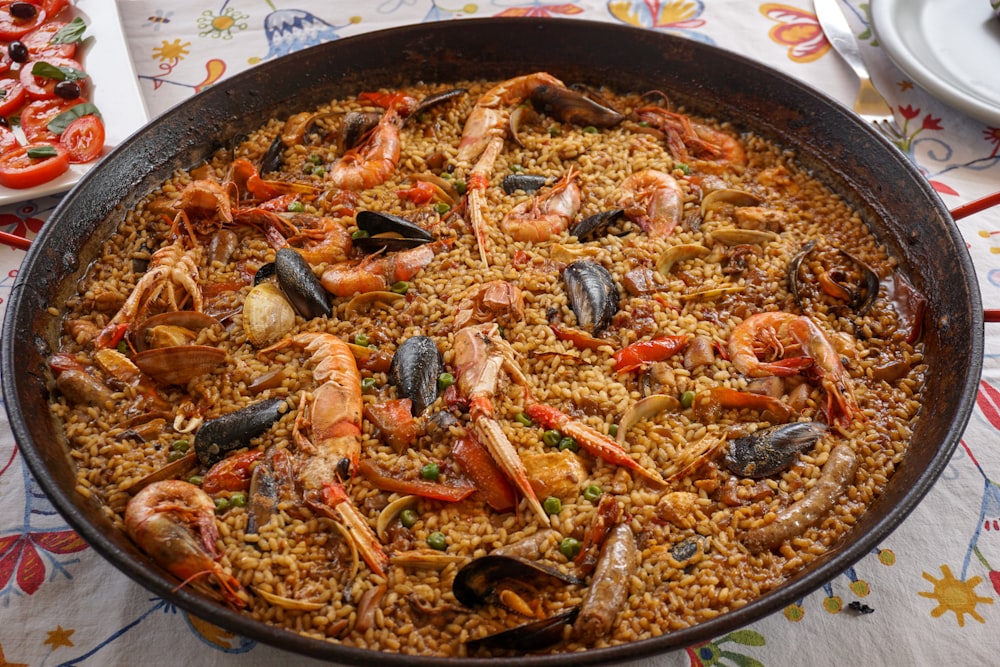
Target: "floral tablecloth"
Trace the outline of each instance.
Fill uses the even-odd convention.
[[[685,651],[640,661],[635,665],[879,665],[998,664],[1000,636],[1000,325],[988,325],[983,379],[971,423],[943,477],[903,525],[867,557],[811,595],[750,626]],[[140,88],[151,117],[233,74],[305,46],[401,24],[493,16],[569,17],[623,24],[678,34],[742,53],[810,83],[844,103],[853,101],[857,80],[829,46],[817,24],[810,0],[763,2],[734,0],[589,0],[546,2],[542,0],[386,0],[343,2],[321,0],[117,0]],[[99,557],[71,531],[29,475],[3,416],[0,425],[0,665],[258,665],[314,663],[208,625],[145,591]],[[889,96],[906,131],[898,146],[920,169],[950,208],[1000,189],[1000,129],[975,120],[931,98],[889,62],[870,29],[867,3],[844,4],[878,84]],[[986,307],[1000,308],[1000,208],[968,217],[958,222],[974,259]],[[49,197],[0,208],[0,229],[31,238],[59,200]],[[0,245],[0,300],[6,299],[24,253]]]

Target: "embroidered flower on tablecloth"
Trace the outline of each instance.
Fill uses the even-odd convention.
[[[705,20],[700,18],[704,10],[704,3],[699,0],[653,0],[636,2],[632,0],[610,0],[608,4],[608,11],[616,18],[626,24],[651,29],[662,29],[680,32],[685,36],[703,41],[710,41],[707,37],[690,31],[705,25]]]
[[[936,579],[927,572],[922,573],[924,578],[933,584],[933,591],[929,592],[922,591],[918,592],[920,596],[937,600],[939,605],[930,611],[932,617],[937,618],[949,611],[955,612],[959,627],[964,627],[966,613],[978,621],[985,624],[985,620],[976,610],[977,603],[992,604],[993,599],[976,595],[975,588],[983,579],[978,576],[974,576],[965,581],[956,579],[947,565],[941,565],[942,579]]]
[[[767,3],[760,6],[760,13],[779,24],[769,30],[769,37],[776,43],[788,46],[788,58],[795,62],[804,63],[815,61],[831,49],[814,14],[787,5]]]
[[[234,30],[239,32],[248,28],[246,20],[250,17],[231,7],[226,7],[216,15],[212,10],[205,10],[197,21],[200,37],[209,37],[226,40],[232,39]]]

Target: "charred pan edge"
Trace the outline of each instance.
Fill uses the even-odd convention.
[[[110,524],[96,503],[78,494],[62,433],[47,412],[32,408],[46,401],[49,374],[43,361],[58,333],[46,307],[64,302],[101,242],[130,208],[177,169],[192,167],[237,135],[256,128],[260,118],[280,117],[377,84],[392,87],[412,80],[448,82],[471,78],[502,78],[543,69],[564,80],[633,90],[664,89],[694,112],[731,120],[741,129],[750,129],[795,151],[799,160],[860,211],[876,236],[910,270],[915,286],[929,297],[925,336],[929,369],[925,397],[949,396],[934,413],[922,415],[912,441],[934,445],[911,449],[883,496],[863,515],[850,540],[824,555],[788,583],[744,607],[697,626],[636,643],[581,653],[488,660],[489,665],[577,665],[623,661],[682,648],[735,630],[813,591],[869,552],[909,514],[936,481],[957,444],[973,409],[983,352],[983,316],[976,277],[965,245],[945,206],[906,157],[844,107],[804,84],[733,53],[667,34],[604,23],[571,20],[519,18],[446,21],[375,32],[327,43],[262,65],[224,81],[171,110],[121,144],[64,198],[26,256],[8,302],[2,345],[3,390],[14,435],[31,470],[55,506],[94,549],[143,586],[195,614],[239,634],[300,654],[355,664],[370,662],[373,653],[311,639],[264,625],[179,589]],[[382,653],[377,658],[386,665],[453,666],[458,660]]]

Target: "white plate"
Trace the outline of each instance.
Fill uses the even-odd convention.
[[[989,0],[871,0],[871,21],[879,42],[899,68],[930,93],[954,107],[994,126],[1000,126],[1000,21],[993,15]]]
[[[73,16],[80,16],[87,25],[85,38],[77,57],[81,60],[90,78],[91,92],[90,99],[99,109],[104,121],[106,133],[104,150],[105,154],[148,121],[148,114],[139,87],[117,8],[117,3],[109,0],[77,0],[71,10]],[[11,189],[0,186],[0,207],[35,198],[67,191],[99,161],[70,166],[70,170],[58,178],[34,188]]]

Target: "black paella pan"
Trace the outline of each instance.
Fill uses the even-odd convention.
[[[96,503],[78,494],[64,435],[46,409],[50,374],[45,363],[57,340],[59,319],[46,313],[48,307],[63,303],[105,239],[127,211],[178,168],[192,167],[238,135],[256,129],[263,117],[282,117],[361,90],[420,81],[442,83],[473,78],[501,79],[541,69],[563,80],[635,90],[663,89],[696,113],[714,115],[785,145],[860,212],[875,234],[904,265],[916,287],[928,298],[924,335],[928,373],[922,402],[935,408],[921,413],[910,448],[882,495],[862,517],[843,542],[776,589],[744,607],[704,623],[653,639],[584,653],[488,660],[490,664],[562,665],[620,661],[675,650],[714,638],[761,618],[820,587],[874,548],[909,514],[941,473],[966,426],[973,406],[983,353],[983,315],[975,275],[966,247],[947,209],[907,158],[844,107],[795,80],[729,52],[670,35],[596,22],[549,19],[485,19],[441,22],[376,32],[324,44],[254,68],[212,87],[161,116],[117,148],[64,198],[26,256],[8,302],[2,345],[3,391],[14,436],[33,474],[67,521],[93,548],[141,585],[196,615],[236,633],[300,654],[359,665],[377,659],[371,652],[315,640],[256,622],[175,585],[176,580],[155,566],[106,517]],[[383,654],[376,657],[385,665],[452,665],[455,660]]]

